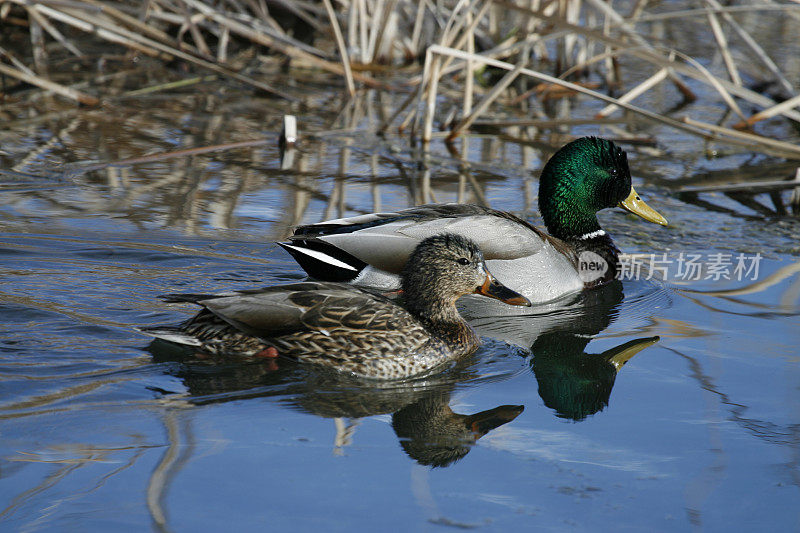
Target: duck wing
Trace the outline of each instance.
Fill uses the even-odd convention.
[[[471,204],[432,204],[390,213],[377,213],[333,220],[298,227],[288,243],[282,244],[311,276],[322,279],[352,280],[367,266],[390,273],[399,273],[416,245],[425,238],[446,232],[460,234],[476,242],[483,252],[486,259],[512,260],[535,255],[551,244],[563,253],[569,250],[564,243],[549,236],[529,223],[509,213]]]
[[[302,331],[317,331],[327,334],[333,330],[365,331],[395,331],[401,328],[422,328],[409,313],[386,298],[374,292],[336,283],[314,282],[304,282],[214,295],[179,294],[167,296],[167,301],[196,303],[242,332],[262,338],[273,338]]]

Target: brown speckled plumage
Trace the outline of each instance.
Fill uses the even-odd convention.
[[[306,363],[322,365],[364,377],[383,379],[397,379],[425,373],[442,364],[472,352],[478,347],[479,339],[457,312],[454,302],[462,295],[475,292],[488,283],[483,256],[474,243],[457,235],[440,235],[425,240],[415,249],[404,273],[404,308],[379,293],[340,283],[310,281],[217,295],[171,295],[167,301],[197,303],[205,308],[197,315],[177,328],[142,328],[143,332],[175,342],[195,346],[203,352],[224,358],[258,358],[267,348],[274,347],[280,355]],[[494,290],[506,290],[506,299],[520,296],[493,282]]]

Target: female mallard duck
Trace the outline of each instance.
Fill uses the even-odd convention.
[[[540,177],[539,207],[549,235],[512,214],[476,205],[446,204],[421,206],[393,213],[379,213],[328,221],[297,228],[289,243],[280,243],[311,277],[323,280],[344,281],[366,286],[395,289],[398,285],[398,275],[417,242],[431,235],[444,232],[460,234],[474,240],[482,250],[493,273],[505,284],[534,302],[540,303],[615,279],[619,263],[618,250],[611,239],[599,225],[596,214],[601,209],[618,206],[656,224],[667,225],[665,218],[644,203],[633,188],[626,153],[609,140],[586,136],[571,142],[555,153],[545,166]]]
[[[426,372],[439,365],[474,351],[479,343],[478,337],[457,311],[455,303],[460,296],[474,293],[483,294],[512,305],[531,305],[528,300],[497,282],[486,268],[483,255],[475,243],[459,235],[445,234],[427,238],[417,245],[401,274],[404,300],[404,308],[378,293],[339,283],[306,282],[214,295],[179,294],[167,296],[167,301],[196,303],[204,308],[197,316],[177,327],[142,328],[143,332],[166,340],[199,348],[203,352],[214,355],[253,358],[284,356],[369,378],[391,379],[404,378]]]
[[[462,458],[468,453],[475,442],[490,431],[513,420],[524,411],[524,405],[503,405],[471,415],[464,415],[453,412],[449,405],[450,392],[434,392],[392,414],[392,425],[404,451],[420,464],[437,467],[445,467]]]

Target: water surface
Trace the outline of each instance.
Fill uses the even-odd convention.
[[[192,314],[191,306],[164,304],[158,294],[242,289],[301,279],[304,273],[272,241],[286,237],[295,224],[434,201],[482,202],[536,219],[536,173],[564,137],[541,131],[535,147],[501,142],[493,135],[470,137],[461,161],[436,142],[427,156],[409,148],[403,139],[368,134],[385,98],[366,92],[352,105],[326,93],[315,113],[300,113],[301,141],[292,161],[282,163],[276,140],[284,105],[274,100],[209,93],[177,99],[115,103],[114,114],[70,109],[42,120],[20,122],[3,134],[0,222],[0,521],[11,530],[261,530],[441,529],[653,530],[797,528],[800,452],[798,220],[790,216],[769,216],[729,197],[710,193],[702,203],[687,201],[674,192],[686,178],[709,170],[734,173],[747,160],[766,169],[781,162],[736,153],[708,160],[682,145],[661,142],[657,150],[627,146],[638,191],[671,220],[668,228],[655,227],[617,211],[601,213],[601,222],[629,254],[701,254],[761,254],[757,279],[676,279],[633,279],[503,320],[477,316],[473,321],[489,338],[477,353],[434,376],[396,383],[365,383],[287,363],[214,367],[184,362],[133,329],[138,326],[179,322]],[[110,166],[100,164],[179,149],[257,138],[267,142],[246,148]],[[476,441],[468,416],[492,410],[486,434]],[[613,131],[586,127],[571,133],[613,135]]]

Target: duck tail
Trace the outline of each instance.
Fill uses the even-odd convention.
[[[200,301],[221,297],[229,294],[208,294],[186,293],[174,293],[170,294],[164,294],[157,296],[163,301],[167,303],[192,303],[200,305]]]
[[[189,346],[200,346],[203,344],[197,338],[184,332],[178,326],[153,326],[149,327],[140,327],[134,328],[139,332],[153,337],[178,344]]]
[[[310,277],[318,280],[340,282],[349,282],[354,280],[367,265],[365,262],[327,242],[315,239],[302,239],[285,243],[281,242],[277,243],[292,256]]]

